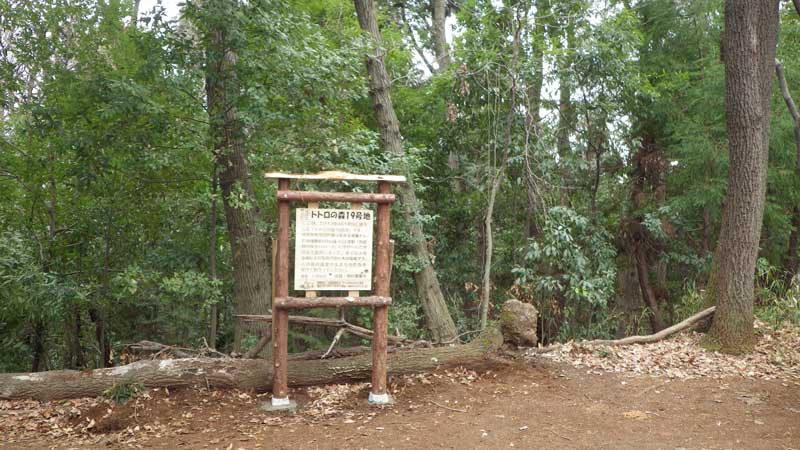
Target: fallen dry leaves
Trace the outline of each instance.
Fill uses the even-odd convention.
[[[736,376],[767,380],[776,379],[795,382],[800,380],[800,327],[787,327],[774,331],[761,323],[756,323],[758,341],[754,353],[741,356],[726,355],[704,349],[699,344],[702,335],[698,333],[683,333],[668,339],[651,344],[620,346],[600,346],[584,347],[573,342],[554,347],[551,352],[530,352],[525,356],[530,359],[545,358],[570,364],[579,368],[588,368],[588,373],[610,372],[633,375],[643,374],[678,379],[688,379],[702,377],[720,378]]]
[[[172,392],[165,388],[144,390],[123,406],[103,398],[88,398],[46,402],[30,400],[0,401],[0,435],[4,444],[49,441],[51,448],[62,448],[65,441],[77,448],[86,446],[109,445],[128,448],[140,448],[149,440],[190,434],[199,432],[211,436],[208,441],[212,449],[239,448],[218,435],[222,430],[235,430],[242,438],[255,439],[255,434],[265,426],[291,429],[300,423],[321,423],[332,420],[355,425],[360,429],[366,429],[378,413],[374,409],[366,410],[356,407],[364,402],[370,387],[369,382],[308,387],[295,390],[293,395],[301,405],[295,415],[271,416],[264,414],[256,407],[258,403],[269,400],[269,393],[255,394],[233,390],[216,390],[198,389]],[[392,377],[391,394],[400,398],[406,388],[437,383],[470,384],[481,378],[476,372],[465,368],[455,368],[436,372]]]

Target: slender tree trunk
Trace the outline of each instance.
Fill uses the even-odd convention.
[[[432,32],[437,63],[438,68],[437,73],[445,70],[451,63],[448,44],[446,38],[446,16],[447,0],[432,0],[432,21],[433,25]]]
[[[525,235],[527,239],[538,236],[540,232],[535,216],[537,210],[540,206],[540,195],[535,178],[532,163],[532,153],[541,138],[541,122],[540,111],[542,98],[544,54],[543,50],[545,37],[545,18],[550,12],[548,0],[537,0],[536,5],[536,21],[533,36],[530,44],[531,48],[531,59],[534,63],[534,72],[527,89],[526,121],[525,164],[524,168],[527,199],[527,211],[525,223]]]
[[[795,206],[793,210],[792,220],[791,224],[792,228],[789,238],[787,256],[787,261],[785,269],[787,276],[787,281],[789,281],[797,275],[798,271],[798,247],[800,228],[800,207]]]
[[[31,372],[37,372],[46,368],[47,352],[46,346],[47,326],[41,319],[35,319],[31,324],[31,330],[29,336],[29,344],[33,352],[31,367]]]
[[[212,193],[211,208],[209,218],[209,232],[210,236],[209,243],[209,276],[211,280],[217,280],[217,269],[216,265],[217,251],[217,205],[218,179],[216,167],[214,167],[212,177]],[[215,302],[210,309],[208,344],[210,348],[216,349],[216,340],[218,332],[218,306]]]
[[[707,346],[729,353],[743,353],[752,351],[755,341],[753,322],[754,277],[766,195],[771,93],[779,19],[779,0],[767,0],[755,2],[743,0],[725,0],[725,29],[723,35],[725,74],[726,123],[730,154],[728,187],[723,213],[722,225],[718,241],[708,294],[716,300],[717,308],[713,322],[705,341]]]
[[[399,6],[401,14],[401,18],[408,31],[409,38],[417,54],[428,69],[431,73],[435,73],[436,69],[431,63],[426,56],[423,49],[419,44],[415,35],[415,31],[412,26],[410,21],[407,18],[406,10],[404,4],[400,2]]]
[[[638,246],[632,250],[635,259],[637,275],[643,299],[651,311],[650,321],[653,332],[657,332],[665,328],[654,290],[650,281],[647,261],[644,253],[640,246]]]
[[[81,313],[79,305],[72,301],[65,312],[64,325],[65,340],[66,341],[63,365],[65,369],[76,369],[84,367],[83,352],[81,342]]]
[[[711,247],[710,243],[711,239],[711,223],[710,212],[708,206],[704,206],[703,211],[703,219],[702,234],[701,247],[703,259],[707,256],[710,251]]]
[[[493,253],[493,214],[497,195],[504,179],[512,142],[512,131],[516,107],[517,76],[516,72],[519,58],[519,42],[522,25],[521,10],[522,6],[518,5],[516,21],[512,42],[512,58],[510,68],[511,85],[510,90],[509,110],[507,115],[505,141],[505,146],[501,157],[500,164],[492,178],[492,182],[485,217],[486,246],[484,256],[482,284],[480,325],[481,329],[485,329],[488,322],[488,313],[491,302],[491,277]]]
[[[258,227],[260,213],[251,183],[242,131],[242,125],[237,116],[236,100],[238,93],[235,70],[236,54],[227,45],[224,32],[218,30],[213,32],[211,45],[207,52],[209,72],[206,84],[208,106],[214,150],[214,159],[219,168],[219,185],[221,190],[232,257],[235,307],[236,314],[267,314],[271,308],[269,261],[267,255],[267,241],[265,235]],[[236,321],[234,351],[242,352],[242,340],[248,335],[259,336],[263,325]]]
[[[491,277],[493,253],[493,231],[492,227],[494,206],[497,193],[501,185],[506,165],[505,163],[506,157],[497,170],[493,178],[484,222],[486,233],[485,239],[486,243],[484,254],[481,297],[480,312],[480,328],[484,330],[488,322],[488,313],[491,302]]]
[[[781,63],[776,63],[776,72],[779,82],[782,94],[794,122],[794,132],[796,152],[795,176],[800,179],[800,115],[790,93]],[[789,282],[797,273],[798,267],[798,233],[800,233],[800,206],[795,206],[792,211],[792,229],[790,233],[785,269]]]
[[[569,139],[571,130],[574,125],[574,114],[571,102],[572,90],[570,76],[571,64],[570,64],[573,39],[572,35],[573,31],[571,19],[567,18],[563,28],[564,37],[559,36],[556,44],[561,53],[557,59],[557,65],[559,85],[558,122],[556,134],[557,146],[557,150],[560,158],[565,158],[569,156],[571,147]]]
[[[110,290],[109,285],[110,281],[112,248],[113,216],[110,208],[106,208],[106,222],[104,228],[103,238],[104,242],[103,265],[100,281],[100,288],[96,297],[89,306],[89,316],[95,328],[95,338],[98,346],[99,354],[99,365],[102,367],[112,367],[111,354],[111,340],[108,334],[105,307],[103,305],[105,300],[108,298]]]
[[[80,368],[83,364],[83,355],[80,338],[81,333],[80,308],[75,299],[71,299],[65,306],[63,321],[64,347],[63,368],[72,369]],[[49,198],[46,204],[48,219],[48,247],[45,258],[42,262],[43,270],[48,273],[52,271],[55,259],[54,250],[58,226],[57,213],[58,194],[56,183],[52,178],[47,184]],[[33,328],[38,331],[41,323]],[[53,162],[56,158],[51,156],[50,161]]]
[[[407,166],[402,168],[409,181],[398,188],[402,204],[402,211],[408,225],[415,257],[423,264],[422,269],[414,274],[417,294],[422,304],[428,328],[434,341],[450,341],[456,336],[456,328],[448,309],[438,278],[434,270],[419,217],[420,208],[414,190],[413,180]],[[405,155],[398,120],[396,116],[390,94],[391,82],[385,66],[380,32],[378,27],[374,0],[354,0],[359,23],[362,29],[369,34],[373,41],[374,53],[368,56],[366,62],[370,80],[370,91],[380,135],[383,149],[402,162]]]

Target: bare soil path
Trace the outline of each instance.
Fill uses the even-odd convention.
[[[270,416],[259,411],[257,405],[269,397],[231,391],[186,390],[174,392],[152,391],[120,407],[100,398],[48,403],[30,402],[0,402],[0,449],[252,449],[665,449],[800,449],[800,380],[757,380],[739,377],[674,380],[643,375],[597,374],[562,363],[539,361],[524,364],[520,363],[479,374],[463,369],[392,380],[397,402],[393,407],[375,408],[366,405],[367,385],[343,385],[297,391],[293,394],[302,406],[295,416]]]

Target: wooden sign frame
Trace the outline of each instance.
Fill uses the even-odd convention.
[[[369,397],[370,404],[386,404],[391,402],[387,389],[387,354],[388,308],[392,302],[389,290],[391,269],[390,218],[390,206],[397,199],[391,192],[391,183],[405,183],[405,177],[388,175],[357,175],[344,172],[323,172],[316,174],[299,174],[269,173],[264,176],[278,181],[278,227],[275,275],[272,304],[273,320],[272,334],[274,371],[272,409],[287,409],[292,407],[288,394],[288,341],[289,309],[360,306],[373,308],[372,373],[372,387]],[[362,203],[377,203],[377,222],[375,238],[375,261],[373,271],[373,295],[361,297],[358,291],[351,292],[345,297],[317,297],[315,291],[307,291],[304,297],[289,297],[289,269],[290,207],[293,202],[306,202],[309,208],[319,207],[319,202],[349,202],[354,210],[362,207]],[[377,193],[297,191],[291,189],[291,180],[309,180],[377,182]]]

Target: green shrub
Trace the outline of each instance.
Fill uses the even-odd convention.
[[[140,383],[123,383],[121,384],[116,384],[103,392],[104,396],[114,401],[118,404],[123,404],[135,397],[146,388]]]

